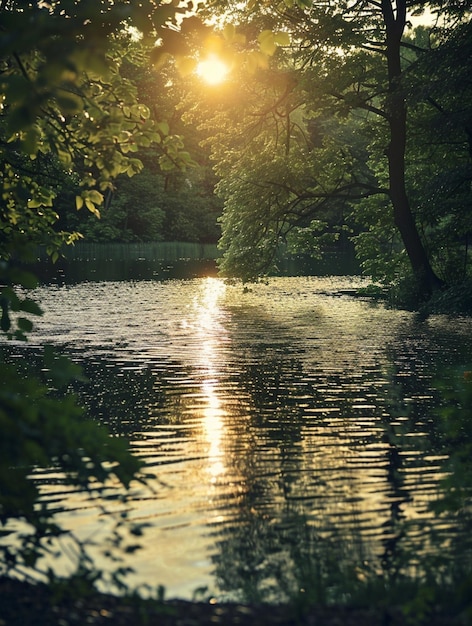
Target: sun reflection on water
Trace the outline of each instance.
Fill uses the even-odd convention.
[[[223,459],[222,439],[223,431],[222,417],[224,416],[224,412],[221,407],[221,403],[213,383],[209,381],[204,381],[202,388],[207,400],[208,405],[204,408],[203,419],[203,427],[205,437],[209,444],[208,457],[209,466],[208,470],[213,482],[220,475],[224,473],[225,469]]]
[[[222,362],[221,352],[222,346],[226,339],[226,332],[222,322],[223,312],[219,304],[225,293],[226,286],[223,281],[215,278],[208,277],[202,284],[202,291],[195,299],[195,305],[197,313],[197,319],[198,339],[200,347],[200,361],[198,365],[202,377],[201,388],[203,404],[202,411],[202,434],[208,445],[208,472],[213,483],[225,471],[223,441],[225,412],[218,391],[220,384],[220,370]]]

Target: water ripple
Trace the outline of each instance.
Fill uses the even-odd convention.
[[[83,364],[91,382],[77,391],[93,417],[107,424],[113,433],[127,435],[132,449],[155,475],[152,494],[137,486],[131,503],[133,520],[151,523],[145,535],[146,548],[129,558],[136,572],[131,582],[164,583],[170,596],[190,597],[196,587],[205,585],[219,597],[237,596],[247,584],[245,578],[250,570],[254,585],[265,588],[279,559],[286,563],[287,571],[297,572],[299,553],[309,559],[343,563],[358,559],[378,565],[399,554],[433,550],[422,535],[420,521],[447,534],[453,531],[447,519],[434,519],[427,506],[436,496],[444,459],[433,416],[438,399],[435,381],[444,364],[462,364],[471,353],[471,323],[467,319],[451,322],[442,316],[420,321],[413,313],[391,310],[351,295],[360,278],[275,278],[248,291],[214,278],[188,280],[82,283],[71,286],[42,286],[36,295],[45,311],[27,349],[51,342]],[[55,474],[44,470],[36,474],[48,506],[56,508],[62,522],[83,537],[95,531],[100,503],[64,486]]]

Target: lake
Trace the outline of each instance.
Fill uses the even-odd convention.
[[[342,599],[347,571],[361,577],[420,571],[430,557],[456,558],[462,541],[460,525],[448,514],[433,514],[429,504],[437,499],[446,459],[437,408],[444,402],[438,383],[453,390],[472,360],[472,320],[434,316],[424,319],[412,312],[390,310],[382,304],[355,295],[355,289],[368,283],[358,276],[278,276],[248,289],[219,280],[211,263],[202,261],[186,273],[136,272],[122,280],[103,280],[98,269],[92,275],[84,262],[85,282],[61,272],[33,294],[44,310],[27,345],[13,346],[20,356],[49,342],[81,364],[90,382],[76,388],[91,417],[106,425],[114,435],[126,435],[135,454],[142,458],[153,477],[147,486],[133,485],[127,505],[130,519],[147,525],[140,540],[144,548],[126,557],[134,572],[129,577],[130,585],[165,585],[166,597],[191,599],[196,592],[219,599],[276,600],[306,591],[332,601]],[[119,509],[113,484],[99,499],[66,487],[52,470],[38,470],[34,477],[41,483],[44,502],[57,511],[57,519],[82,539],[100,543],[111,526],[111,510]],[[73,562],[64,546],[54,565],[60,573],[69,570]],[[98,547],[90,550],[100,560]]]

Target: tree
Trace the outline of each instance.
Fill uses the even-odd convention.
[[[291,46],[272,51],[273,57],[270,69],[257,71],[264,76],[277,75],[280,81],[290,76],[286,88],[279,89],[268,102],[270,88],[265,89],[258,106],[256,98],[239,108],[240,135],[247,139],[236,157],[234,129],[234,102],[227,116],[218,112],[220,130],[224,118],[230,130],[228,140],[221,130],[211,138],[222,144],[215,149],[217,169],[221,169],[219,154],[234,155],[233,170],[219,186],[226,201],[223,223],[224,269],[239,272],[239,263],[245,254],[252,255],[253,275],[264,269],[282,239],[301,225],[305,227],[330,205],[343,203],[345,215],[363,197],[384,197],[390,204],[392,221],[399,234],[421,294],[426,296],[442,285],[418,227],[416,209],[411,208],[409,182],[406,175],[407,140],[412,129],[408,119],[407,79],[425,77],[413,73],[420,59],[431,54],[453,36],[460,24],[468,21],[467,3],[428,3],[444,21],[444,27],[434,25],[428,47],[421,49],[410,42],[405,31],[411,16],[421,14],[427,3],[384,0],[375,3],[367,0],[348,4],[335,2],[289,2],[275,6],[255,4],[226,15],[255,44],[256,32],[269,50],[273,43],[266,33],[291,32]],[[250,140],[266,147],[266,172],[251,188]],[[241,214],[240,199],[233,203],[232,194],[237,187],[254,208],[254,223],[250,226],[251,212]],[[258,204],[261,187],[271,188],[274,195],[263,210]],[[291,169],[296,161],[296,171],[306,173],[304,190],[295,184]],[[366,157],[374,141],[379,162],[372,165]],[[256,270],[254,264],[257,248],[265,250]],[[314,142],[309,126],[318,125],[318,140]],[[246,94],[255,83],[250,77],[242,87]],[[280,158],[285,162],[285,177],[278,171]],[[352,133],[357,127],[365,138],[363,146],[358,135]],[[424,81],[415,84],[416,91],[423,91]],[[336,170],[331,181],[320,180]],[[410,57],[406,52],[413,49],[418,53]]]
[[[409,161],[408,166],[410,194],[416,208],[416,215],[430,253],[445,280],[451,285],[467,277],[469,240],[472,229],[471,199],[472,165],[472,84],[470,75],[461,60],[472,52],[472,22],[467,22],[458,26],[425,55],[417,55],[411,78],[406,76],[405,85],[412,123],[408,147]],[[425,38],[427,34],[419,30],[417,37]]]
[[[408,109],[408,129],[406,149],[406,185],[410,202],[414,209],[415,222],[428,257],[439,276],[450,286],[467,278],[468,240],[471,226],[469,206],[471,201],[470,184],[472,169],[467,128],[471,116],[470,78],[460,59],[470,51],[471,39],[470,21],[445,33],[421,27],[405,38],[403,56],[406,69],[402,78],[402,87]],[[364,224],[362,231],[356,238],[357,246],[364,259],[365,270],[376,277],[387,277],[392,281],[402,262],[402,246],[398,239],[398,232],[389,216],[388,207],[381,211],[376,200],[372,198],[357,204],[352,212],[353,218],[358,224]],[[379,179],[387,177],[383,161],[383,138],[371,133],[369,166]]]

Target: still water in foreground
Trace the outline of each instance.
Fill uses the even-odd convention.
[[[351,294],[363,281],[352,277],[276,277],[247,291],[212,276],[187,280],[96,282],[42,286],[35,292],[45,312],[29,342],[31,347],[50,342],[82,364],[91,383],[78,389],[92,416],[129,439],[132,450],[146,462],[146,469],[154,474],[150,488],[134,485],[129,505],[130,519],[148,524],[141,541],[144,548],[126,557],[134,571],[128,581],[133,585],[165,585],[167,597],[191,598],[198,587],[217,598],[273,599],[317,583],[325,576],[333,589],[338,576],[350,567],[359,574],[392,571],[402,562],[412,571],[436,552],[452,554],[461,540],[459,527],[428,509],[437,496],[445,457],[438,426],[439,380],[453,388],[456,376],[470,365],[472,350],[471,320],[439,316],[422,319],[410,312],[394,311]],[[58,519],[81,538],[100,542],[110,518],[100,507],[113,508],[113,501],[90,499],[85,494],[65,488],[51,471],[37,472],[46,502],[57,509]],[[56,566],[63,571],[72,564],[64,554]]]

